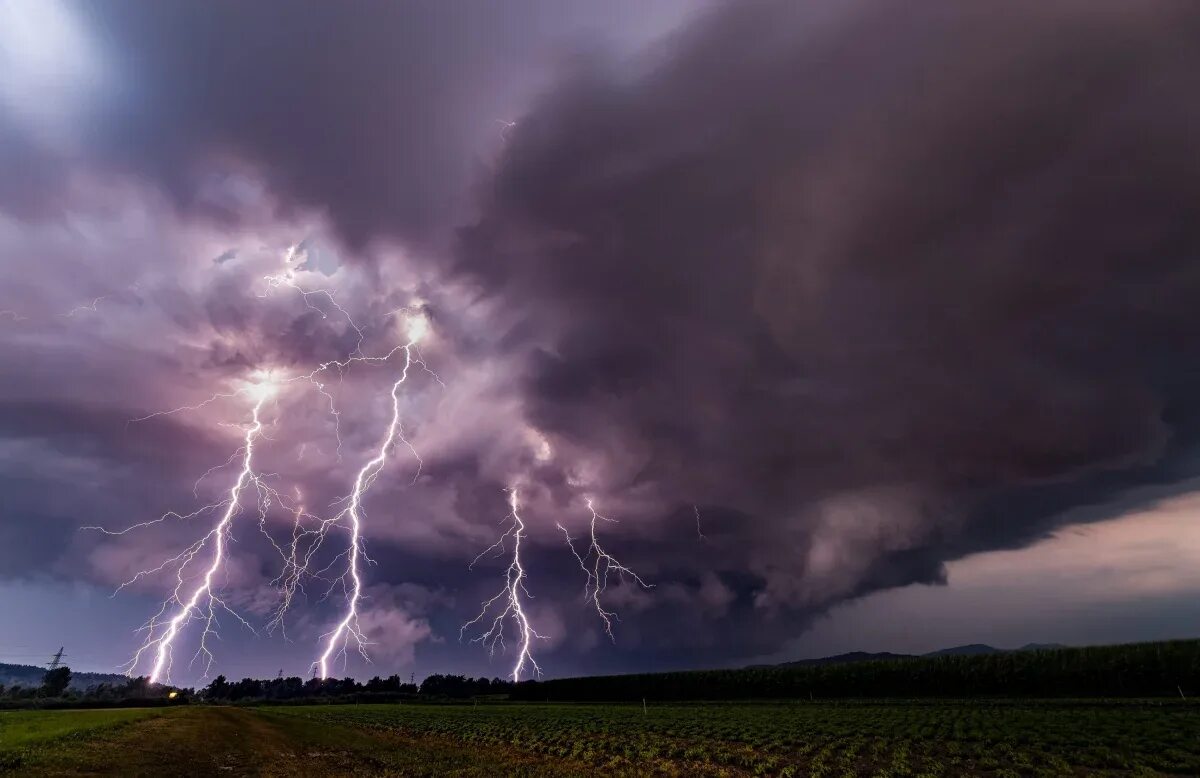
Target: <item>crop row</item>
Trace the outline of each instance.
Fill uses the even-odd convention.
[[[519,749],[615,771],[672,774],[728,772],[779,775],[1051,775],[1162,772],[1200,776],[1200,707],[1147,705],[1096,706],[928,705],[797,705],[639,706],[613,705],[343,706],[286,709],[286,713],[414,736],[440,736],[478,745]]]

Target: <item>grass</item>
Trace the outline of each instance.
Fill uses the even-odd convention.
[[[43,747],[0,752],[0,774],[19,776],[76,776],[80,775],[161,776],[389,776],[471,776],[479,778],[500,775],[555,776],[579,775],[585,768],[514,749],[495,747],[483,751],[463,742],[432,736],[413,739],[402,735],[251,708],[197,705],[173,708],[123,727],[95,727],[82,736],[42,740]],[[69,725],[41,717],[71,714],[64,710],[46,714],[21,711],[14,715],[29,718],[30,726],[70,732]]]
[[[1149,702],[1097,703],[804,703],[651,706],[645,713],[640,705],[333,705],[262,708],[191,706],[166,710],[13,712],[0,715],[0,758],[21,754],[8,768],[22,775],[120,774],[125,775],[525,775],[529,776],[604,775],[961,776],[1200,775],[1200,706]]]
[[[85,740],[103,730],[120,728],[131,723],[162,714],[160,710],[150,709],[107,709],[96,710],[4,711],[0,712],[0,769],[15,766],[28,759],[31,753],[67,739]]]

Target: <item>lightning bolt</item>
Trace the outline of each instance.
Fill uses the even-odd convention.
[[[348,522],[350,531],[350,538],[346,574],[350,580],[346,611],[343,617],[333,629],[324,636],[324,649],[315,663],[321,678],[329,677],[329,664],[336,654],[344,654],[347,644],[353,640],[362,656],[367,659],[366,647],[368,643],[358,625],[359,607],[362,597],[362,574],[360,568],[360,559],[370,560],[365,556],[362,537],[362,502],[365,494],[385,466],[389,453],[396,441],[403,443],[418,460],[417,478],[420,471],[421,459],[404,435],[401,422],[400,392],[412,366],[420,357],[413,357],[417,343],[428,331],[428,321],[423,315],[409,316],[406,326],[408,342],[400,348],[404,355],[403,367],[390,392],[391,414],[375,456],[364,464],[355,477],[353,489],[346,499],[346,507],[333,519],[333,523]]]
[[[331,661],[338,656],[345,656],[346,647],[352,640],[361,655],[369,661],[366,649],[368,641],[359,628],[359,606],[363,597],[362,562],[372,562],[366,554],[362,533],[364,496],[386,464],[390,452],[397,441],[405,444],[418,463],[413,482],[419,477],[423,463],[418,453],[404,435],[400,417],[400,389],[407,379],[412,365],[417,365],[444,387],[444,382],[426,365],[417,345],[429,332],[429,321],[419,307],[405,307],[389,312],[384,319],[404,313],[407,342],[378,357],[362,354],[363,331],[336,298],[334,289],[306,289],[298,283],[295,268],[299,247],[293,245],[284,257],[284,272],[264,277],[269,289],[285,286],[299,293],[306,306],[328,319],[326,309],[315,305],[312,298],[322,298],[343,317],[357,336],[355,347],[346,359],[326,361],[308,374],[293,379],[307,381],[327,400],[337,442],[336,459],[341,462],[340,413],[322,378],[327,371],[336,370],[340,381],[354,363],[388,363],[397,353],[404,353],[404,364],[390,392],[392,412],[375,456],[357,472],[350,494],[334,502],[346,506],[331,518],[319,519],[298,506],[294,511],[292,536],[288,552],[282,552],[284,569],[272,583],[280,589],[280,605],[267,629],[284,631],[284,617],[297,592],[303,592],[302,578],[306,575],[329,583],[324,600],[340,585],[348,599],[344,616],[331,631],[321,636],[325,648],[313,665],[322,678],[327,677]],[[322,569],[314,570],[314,559],[334,527],[349,527],[350,537],[348,548]],[[346,564],[343,574],[333,579],[325,577],[328,570],[344,558]],[[316,526],[304,528],[311,521]]]
[[[0,317],[7,317],[14,322],[26,321],[28,319],[15,311],[10,309],[3,310],[0,310]]]
[[[263,277],[270,290],[282,286],[286,286],[298,292],[307,307],[321,315],[322,319],[328,319],[328,313],[324,309],[313,304],[311,297],[324,297],[346,320],[348,324],[355,332],[358,338],[356,347],[352,354],[359,354],[364,337],[364,333],[345,309],[336,299],[334,289],[306,289],[300,286],[296,279],[296,270],[292,267],[298,260],[300,249],[299,244],[288,248],[284,258],[285,268],[283,272]]]
[[[141,571],[120,587],[126,586],[147,575],[176,565],[176,585],[172,594],[159,611],[142,628],[146,633],[146,640],[136,652],[127,667],[130,672],[141,663],[143,655],[152,652],[154,656],[149,677],[152,684],[169,678],[172,664],[172,646],[183,627],[193,619],[202,619],[204,624],[197,656],[204,655],[207,660],[205,675],[211,666],[214,657],[208,648],[208,638],[213,635],[218,610],[225,610],[246,626],[251,626],[221,599],[214,589],[215,578],[226,560],[226,547],[234,520],[241,510],[243,492],[252,485],[258,489],[260,506],[274,493],[253,470],[254,450],[264,426],[261,416],[263,406],[279,389],[268,373],[263,379],[238,393],[249,393],[253,399],[251,422],[245,429],[241,450],[241,469],[222,502],[203,507],[186,516],[171,512],[154,521],[162,521],[169,517],[193,518],[209,511],[221,510],[220,518],[209,532],[178,555],[151,570]],[[209,563],[198,583],[185,595],[189,583],[186,573],[199,556],[211,546],[212,550]],[[144,522],[116,532],[96,528],[108,534],[122,534],[154,522]],[[164,621],[164,616],[175,606],[173,615]],[[260,509],[265,516],[266,507]]]
[[[620,578],[624,577],[632,580],[645,589],[653,588],[653,584],[647,584],[635,573],[606,551],[599,543],[597,532],[597,521],[617,522],[601,515],[597,512],[591,499],[587,497],[586,504],[591,515],[590,522],[590,544],[582,555],[578,552],[566,528],[560,523],[556,525],[566,538],[566,543],[577,560],[586,577],[584,591],[584,600],[590,600],[605,626],[606,633],[615,641],[612,630],[612,620],[621,621],[616,613],[606,610],[601,602],[601,596],[607,588],[610,575],[615,574]]]
[[[309,373],[282,378],[267,371],[257,370],[243,386],[217,393],[200,402],[142,416],[130,423],[205,408],[221,400],[248,398],[252,401],[252,423],[244,430],[243,445],[226,462],[207,471],[195,482],[194,494],[205,477],[241,458],[241,469],[226,499],[185,514],[174,512],[115,531],[99,527],[86,528],[117,536],[171,519],[188,520],[212,513],[221,514],[208,533],[178,554],[150,569],[140,571],[118,588],[117,592],[145,577],[172,568],[176,574],[175,591],[140,629],[147,636],[125,669],[131,671],[153,654],[151,681],[169,680],[173,644],[181,631],[192,619],[204,619],[197,657],[206,657],[205,676],[215,659],[207,646],[219,611],[226,610],[253,632],[253,627],[229,607],[216,591],[217,577],[227,560],[227,545],[235,519],[243,509],[244,492],[253,486],[258,496],[258,528],[283,560],[283,569],[273,583],[280,599],[267,631],[278,629],[286,637],[283,620],[297,593],[304,593],[303,581],[307,575],[329,583],[326,598],[341,584],[347,598],[345,614],[333,629],[321,637],[325,649],[315,664],[325,678],[332,658],[352,640],[364,656],[367,642],[357,623],[363,594],[362,564],[371,562],[364,549],[362,532],[363,498],[382,470],[396,442],[406,445],[418,462],[416,481],[423,463],[405,436],[400,421],[400,390],[416,364],[440,383],[440,378],[427,367],[416,345],[429,332],[429,321],[420,309],[404,308],[388,313],[387,318],[404,312],[407,342],[377,357],[362,354],[363,331],[328,289],[313,290],[300,287],[292,267],[297,252],[293,247],[285,258],[286,271],[266,278],[269,287],[285,286],[296,290],[310,309],[329,315],[313,301],[317,297],[342,314],[358,338],[349,356],[321,363]],[[301,492],[295,488],[295,504],[290,504],[252,469],[255,444],[263,434],[262,408],[283,386],[302,381],[311,384],[326,398],[337,429],[339,414],[332,395],[326,390],[323,375],[335,369],[341,377],[355,363],[384,364],[403,353],[403,366],[390,391],[392,412],[375,456],[358,471],[350,494],[332,503],[342,508],[326,519],[308,512]],[[348,548],[322,569],[314,571],[316,555],[333,528],[347,528],[351,536]],[[267,530],[268,512],[275,503],[292,512],[291,541],[279,545]],[[189,573],[206,553],[207,567],[199,578]],[[340,577],[325,577],[331,568],[344,560],[346,566]]]
[[[500,126],[499,136],[502,140],[507,141],[512,130],[517,126],[517,121],[501,120],[497,119],[496,124]]]
[[[334,397],[318,377],[330,368],[337,368],[340,378],[344,377],[344,371],[352,362],[364,359],[361,349],[365,334],[348,311],[336,300],[335,289],[305,289],[298,281],[295,266],[299,258],[300,245],[292,245],[286,252],[284,258],[284,270],[280,273],[264,276],[269,292],[259,297],[266,297],[271,291],[280,287],[287,287],[297,292],[307,308],[316,312],[324,319],[330,318],[328,312],[322,307],[315,305],[312,298],[323,298],[338,312],[342,315],[357,337],[355,347],[346,360],[336,360],[325,363],[304,378],[327,400],[329,412],[334,421],[334,433],[336,441],[336,460],[341,461],[342,444],[340,424],[340,412],[337,408]]]
[[[470,641],[484,644],[493,655],[497,646],[505,651],[504,628],[507,619],[511,619],[516,626],[520,647],[517,658],[510,675],[514,682],[518,682],[527,664],[531,667],[535,675],[540,676],[541,670],[531,654],[532,639],[545,639],[531,626],[522,602],[522,594],[532,598],[525,586],[526,573],[521,561],[521,542],[525,535],[525,525],[520,513],[518,490],[514,487],[509,490],[509,526],[497,542],[479,554],[467,569],[472,568],[483,556],[493,551],[505,552],[507,540],[512,539],[512,550],[511,561],[505,572],[503,588],[495,596],[483,603],[478,615],[460,628],[460,641],[468,628],[484,621],[495,605],[502,604],[486,631]]]
[[[65,313],[59,315],[64,318],[74,318],[77,314],[85,312],[90,312],[94,313],[98,312],[98,304],[102,301],[108,298],[109,294],[94,298],[90,304],[78,306]]]
[[[313,536],[322,541],[324,531],[329,525],[306,511],[304,496],[297,486],[293,491],[295,502],[291,510],[293,520],[291,540],[288,553],[276,546],[284,560],[284,566],[281,572],[270,584],[279,592],[280,601],[271,620],[267,623],[267,633],[273,633],[277,629],[286,640],[285,617],[291,606],[297,592],[305,593],[302,581],[304,574],[309,571],[313,557],[319,547],[319,543],[310,543],[302,553],[302,544]],[[309,519],[317,522],[322,526],[316,531],[305,529],[304,525]]]
[[[251,625],[227,605],[217,590],[218,575],[226,564],[233,525],[244,509],[246,490],[257,492],[259,529],[283,559],[283,569],[272,583],[279,593],[278,607],[266,627],[283,631],[284,617],[308,577],[328,583],[324,599],[340,587],[346,601],[339,620],[319,640],[319,654],[312,666],[323,679],[329,677],[332,662],[344,657],[352,644],[367,661],[369,641],[359,625],[364,596],[364,565],[372,562],[366,551],[364,537],[364,500],[400,444],[406,447],[416,460],[415,483],[424,464],[404,432],[402,421],[402,392],[415,365],[444,387],[444,383],[425,363],[418,346],[431,325],[419,307],[394,310],[387,317],[404,313],[406,342],[377,357],[363,354],[364,332],[337,299],[333,289],[310,289],[299,284],[295,265],[297,246],[287,252],[284,272],[264,277],[269,290],[286,287],[297,292],[307,307],[328,319],[331,310],[340,313],[358,338],[348,356],[319,364],[309,373],[282,378],[260,370],[242,387],[216,394],[196,404],[153,413],[131,421],[201,409],[223,399],[250,398],[251,422],[244,427],[241,447],[225,462],[202,475],[194,488],[215,471],[230,466],[240,458],[240,470],[224,499],[186,514],[174,512],[114,532],[97,526],[92,528],[115,536],[171,519],[194,519],[211,513],[219,515],[208,532],[177,555],[123,583],[117,591],[147,576],[173,568],[177,583],[162,608],[139,629],[147,635],[127,666],[131,671],[152,655],[150,682],[170,678],[174,645],[181,631],[194,619],[204,622],[196,657],[206,657],[205,676],[214,662],[207,641],[214,636],[218,611],[227,611],[253,632]],[[340,451],[339,411],[325,384],[325,374],[335,370],[342,379],[353,364],[388,364],[399,354],[404,358],[389,392],[391,411],[372,456],[357,470],[349,493],[332,503],[334,513],[323,518],[309,512],[299,488],[294,490],[295,503],[283,499],[253,468],[255,448],[263,434],[262,408],[285,385],[305,380],[327,399]],[[507,525],[499,539],[471,562],[470,569],[489,552],[512,553],[498,594],[482,603],[478,615],[460,628],[460,641],[471,627],[487,628],[470,640],[485,645],[490,652],[507,651],[506,634],[512,624],[519,648],[510,675],[515,682],[527,673],[542,674],[533,654],[533,640],[546,638],[534,629],[526,612],[527,574],[521,555],[526,533],[518,488],[509,488]],[[597,512],[591,499],[586,500],[591,516],[589,545],[581,554],[564,526],[557,524],[586,577],[584,595],[596,609],[610,638],[617,615],[604,607],[602,599],[612,576],[631,579],[645,589],[654,588],[604,549],[599,540],[597,523],[610,520]],[[278,544],[267,530],[267,519],[273,503],[291,511],[291,540]],[[348,531],[347,547],[323,568],[314,570],[318,553],[333,529]],[[95,311],[101,297],[88,306],[77,308],[66,316],[86,309]],[[329,570],[344,564],[340,575],[327,576]],[[696,508],[697,534],[701,537],[699,512]],[[203,567],[202,575],[190,574],[195,567]]]

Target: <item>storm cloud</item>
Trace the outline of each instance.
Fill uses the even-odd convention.
[[[496,176],[486,184],[484,218],[461,233],[460,266],[486,295],[499,295],[536,321],[524,386],[530,420],[601,475],[611,492],[650,494],[665,513],[691,503],[743,513],[715,538],[756,577],[755,604],[807,611],[873,587],[938,578],[941,562],[968,550],[1026,542],[1046,531],[1061,510],[1141,479],[1167,478],[1195,444],[1200,229],[1196,225],[1199,104],[1187,87],[1200,57],[1192,38],[1200,16],[1184,3],[857,3],[835,9],[817,3],[738,3],[681,34],[667,56],[587,70],[546,97],[514,128]]]
[[[547,81],[546,68],[597,36],[616,41],[641,38],[678,17],[684,4],[672,0],[649,10],[624,1],[599,5],[521,0],[509,3],[365,2],[339,6],[319,2],[209,3],[159,4],[119,0],[101,4],[78,3],[56,13],[57,3],[14,20],[8,65],[37,93],[10,91],[18,121],[0,124],[4,160],[16,176],[0,189],[11,207],[30,213],[61,211],[62,189],[80,164],[141,177],[163,187],[183,210],[221,220],[243,220],[251,193],[239,185],[239,176],[252,171],[271,190],[281,209],[327,210],[342,239],[360,248],[372,238],[403,236],[411,242],[430,240],[463,208],[465,186],[482,161],[487,139],[497,137],[522,100]],[[50,63],[31,51],[38,43],[14,40],[23,33],[63,47],[62,61]],[[87,125],[48,133],[46,119],[81,121]],[[50,144],[41,155],[29,153]]]
[[[422,462],[401,457],[371,491],[365,528],[372,558],[365,622],[388,662],[450,672],[487,661],[457,630],[496,589],[505,559],[470,560],[496,539],[506,486],[520,484],[529,527],[530,608],[552,673],[726,663],[778,650],[834,605],[877,590],[945,580],[945,563],[976,551],[1024,546],[1062,525],[1137,505],[1135,486],[1171,491],[1196,476],[1200,386],[1200,225],[1200,103],[1191,87],[1200,62],[1200,12],[1190,2],[1055,2],[654,3],[113,3],[28,5],[17,16],[62,55],[49,65],[42,48],[0,29],[0,311],[0,462],[4,467],[0,578],[26,580],[36,573],[112,586],[149,560],[194,541],[198,526],[157,525],[150,538],[81,536],[78,525],[134,523],[189,504],[195,478],[235,449],[244,407],[220,403],[130,426],[129,419],[198,402],[259,368],[301,371],[359,348],[376,354],[393,344],[397,308],[419,304],[433,322],[428,365],[404,396],[406,431]],[[375,441],[390,372],[358,368],[328,384],[343,412],[335,423],[321,394],[290,392],[271,411],[262,467],[315,506],[339,497]],[[603,524],[604,544],[656,587],[612,586],[605,600],[622,615],[613,646],[578,596],[584,580],[555,523],[580,536],[589,496],[614,523]],[[270,611],[271,552],[254,526],[239,541],[236,579],[250,589],[238,603],[257,615]],[[335,290],[343,311],[264,282],[294,249],[303,286]],[[309,643],[327,627],[332,606],[317,602],[296,621],[296,635]],[[162,582],[143,580],[132,596],[160,595]],[[264,531],[287,532],[287,513],[268,517]]]

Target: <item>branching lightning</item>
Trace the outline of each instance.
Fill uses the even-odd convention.
[[[248,380],[191,405],[148,414],[130,422],[207,408],[218,401],[241,400],[250,405],[250,423],[240,426],[242,443],[227,460],[201,475],[192,491],[215,472],[241,465],[223,498],[187,513],[173,511],[122,529],[86,528],[117,536],[170,520],[194,520],[211,516],[212,525],[204,535],[176,555],[129,578],[118,590],[165,570],[175,573],[175,587],[160,609],[139,630],[145,638],[126,667],[129,672],[148,663],[150,682],[169,681],[179,635],[194,620],[202,623],[195,660],[203,657],[206,676],[215,660],[208,643],[216,635],[217,617],[224,610],[253,632],[253,627],[222,598],[220,588],[237,519],[256,498],[259,529],[282,559],[282,570],[271,583],[278,595],[277,605],[267,624],[267,632],[278,630],[286,637],[283,622],[297,595],[307,596],[305,581],[320,581],[324,590],[322,601],[337,592],[344,605],[336,622],[320,637],[313,667],[320,678],[328,678],[337,660],[345,661],[352,646],[367,662],[369,641],[359,622],[365,598],[365,565],[372,563],[364,544],[364,499],[393,456],[397,445],[404,445],[416,460],[414,484],[425,465],[404,432],[402,392],[415,365],[444,387],[440,378],[427,367],[419,347],[431,324],[420,307],[397,309],[386,316],[403,316],[404,343],[374,357],[363,353],[365,333],[336,298],[334,289],[302,287],[296,266],[298,247],[287,252],[284,272],[263,277],[269,290],[285,287],[298,293],[307,308],[326,318],[337,312],[357,337],[348,355],[321,363],[309,372],[286,375],[259,369]],[[332,371],[342,380],[354,364],[388,365],[403,361],[390,386],[390,414],[379,432],[373,454],[357,469],[349,492],[322,511],[311,512],[299,487],[293,488],[293,499],[284,499],[254,467],[256,447],[264,438],[263,408],[286,386],[305,381],[326,399],[341,460],[340,410],[325,381]],[[493,653],[507,650],[506,639],[518,648],[510,675],[515,682],[528,675],[541,676],[541,668],[533,656],[534,640],[545,639],[532,625],[526,608],[530,595],[521,547],[528,536],[517,487],[509,489],[507,523],[499,539],[472,561],[469,570],[487,554],[509,555],[501,590],[483,603],[477,616],[461,626],[460,641],[474,626],[483,631],[471,638]],[[617,614],[604,607],[603,596],[613,576],[631,580],[644,589],[654,588],[604,549],[599,540],[598,523],[613,521],[599,514],[590,499],[586,502],[591,515],[588,546],[579,550],[564,526],[558,526],[585,576],[584,596],[599,615],[611,639]],[[291,536],[278,543],[267,529],[268,516],[275,505],[291,514]],[[334,532],[347,532],[346,546],[331,558],[321,551]],[[64,315],[94,310],[104,297]],[[702,540],[699,511],[696,507],[696,531]],[[1,311],[15,321],[23,319],[14,312]],[[306,442],[297,457],[314,448]]]
[[[333,398],[320,378],[328,369],[336,368],[340,377],[344,377],[344,371],[352,362],[361,360],[372,361],[364,357],[361,350],[365,335],[348,311],[336,300],[334,289],[307,289],[301,286],[296,278],[296,266],[300,258],[298,244],[288,248],[284,258],[285,269],[281,272],[263,277],[269,292],[282,286],[297,291],[307,308],[317,313],[324,319],[328,319],[329,314],[324,308],[314,304],[312,298],[324,298],[332,308],[341,314],[356,335],[355,346],[346,360],[336,360],[325,363],[304,378],[327,400],[329,412],[334,422],[334,432],[337,446],[336,451],[337,461],[341,461],[342,445],[340,423],[340,413]]]
[[[246,626],[251,626],[222,600],[215,588],[216,578],[226,560],[226,546],[230,539],[233,520],[243,509],[243,492],[250,486],[257,488],[260,506],[274,493],[253,469],[255,445],[264,427],[261,414],[264,405],[276,392],[279,386],[268,377],[243,389],[253,398],[251,422],[245,429],[240,453],[242,466],[226,496],[218,503],[205,506],[187,515],[171,512],[152,522],[144,522],[115,532],[93,527],[108,534],[122,534],[172,517],[192,518],[211,511],[220,511],[220,518],[208,532],[181,553],[153,569],[139,572],[121,587],[127,586],[143,577],[175,565],[176,586],[159,611],[143,627],[147,637],[126,668],[133,672],[147,652],[154,655],[149,677],[153,683],[169,679],[172,665],[172,647],[182,628],[194,618],[204,622],[197,655],[206,657],[205,674],[214,659],[207,642],[214,633],[218,610],[227,611]],[[198,581],[188,579],[187,573],[197,558],[211,547],[210,561]]]
[[[423,315],[410,316],[406,324],[408,342],[401,348],[404,354],[403,369],[391,389],[391,414],[375,456],[363,465],[355,477],[353,488],[346,501],[346,507],[331,521],[336,522],[347,521],[350,529],[350,539],[346,573],[350,581],[345,614],[336,627],[324,636],[324,650],[316,661],[319,677],[328,678],[330,661],[338,654],[344,654],[347,645],[352,639],[363,658],[368,658],[366,652],[367,641],[359,626],[359,608],[362,598],[362,574],[360,568],[360,559],[366,559],[362,537],[362,501],[365,494],[385,466],[389,453],[397,441],[408,447],[418,462],[418,475],[421,459],[402,432],[400,390],[407,379],[410,368],[418,358],[413,357],[418,341],[428,332],[428,321]]]
[[[484,556],[492,552],[504,553],[507,549],[506,542],[512,540],[511,562],[505,571],[505,584],[499,593],[482,604],[479,614],[460,628],[460,641],[468,628],[476,624],[485,623],[489,613],[495,613],[487,630],[470,641],[484,644],[492,655],[498,647],[505,651],[504,626],[510,618],[515,626],[519,642],[519,651],[510,675],[514,682],[519,681],[527,663],[535,675],[540,676],[541,669],[533,658],[531,650],[533,639],[545,639],[531,625],[522,602],[522,594],[532,598],[525,586],[526,573],[521,560],[521,542],[525,535],[525,525],[520,513],[518,490],[514,487],[509,490],[509,503],[510,511],[506,518],[510,525],[497,542],[479,554],[471,564],[469,570]]]
[[[362,354],[364,332],[328,289],[304,289],[296,280],[294,247],[285,257],[286,271],[266,278],[269,288],[285,286],[299,292],[307,307],[327,317],[326,308],[340,313],[358,338],[348,357],[323,362],[309,373],[284,377],[269,370],[257,370],[247,382],[194,404],[148,414],[130,422],[203,409],[221,400],[249,399],[252,409],[252,423],[243,430],[241,446],[227,461],[201,474],[192,491],[196,495],[202,480],[240,460],[240,470],[225,498],[187,513],[173,512],[114,531],[101,527],[84,527],[110,535],[121,535],[170,520],[192,520],[214,513],[218,516],[209,531],[178,554],[149,569],[141,570],[119,586],[117,591],[163,570],[175,571],[175,589],[156,614],[139,629],[146,637],[125,668],[130,673],[152,656],[150,675],[152,683],[170,679],[173,647],[180,633],[192,619],[204,622],[196,658],[204,657],[206,676],[215,658],[208,648],[220,610],[229,612],[248,628],[254,628],[222,599],[218,590],[220,574],[228,562],[228,548],[236,518],[246,509],[246,491],[252,489],[257,496],[259,529],[283,560],[283,570],[272,583],[279,595],[278,607],[266,627],[284,633],[284,617],[307,577],[327,583],[326,598],[340,585],[346,596],[345,611],[333,629],[321,636],[322,651],[314,665],[325,678],[331,663],[352,641],[365,658],[367,642],[358,622],[363,595],[363,564],[371,562],[365,551],[362,529],[364,496],[380,474],[396,444],[404,444],[418,461],[414,483],[424,465],[404,433],[401,421],[401,389],[415,364],[441,383],[422,358],[417,345],[429,332],[429,321],[419,308],[403,308],[388,314],[387,319],[402,313],[406,342],[377,357]],[[340,451],[339,411],[322,378],[335,369],[341,378],[354,363],[385,364],[402,353],[404,362],[390,390],[391,413],[374,456],[357,472],[350,494],[334,502],[336,513],[323,518],[309,512],[299,488],[294,489],[294,501],[284,499],[254,468],[255,445],[264,437],[263,406],[285,386],[299,381],[311,384],[328,400]],[[322,569],[316,569],[318,554],[331,529],[347,529],[349,545]],[[278,544],[267,529],[268,514],[276,504],[292,513],[291,539]],[[331,568],[344,563],[341,575],[328,575]],[[93,310],[102,297],[84,308]],[[192,572],[204,564],[203,574]]]
[[[313,304],[311,297],[324,297],[346,320],[349,325],[355,332],[358,338],[356,347],[352,354],[359,354],[364,337],[364,333],[345,309],[337,300],[333,289],[303,289],[296,280],[296,272],[293,266],[298,260],[299,245],[289,247],[285,255],[285,270],[280,273],[266,276],[264,280],[270,289],[286,286],[299,293],[307,307],[321,315],[322,319],[328,319],[328,314],[324,309]]]
[[[564,534],[567,544],[586,576],[584,591],[584,600],[590,600],[605,626],[605,630],[611,639],[615,640],[612,630],[612,620],[621,621],[616,613],[606,610],[601,602],[601,597],[608,585],[610,575],[615,574],[619,577],[626,577],[645,589],[653,588],[653,584],[648,584],[639,576],[606,551],[599,543],[597,531],[597,521],[616,523],[616,521],[600,515],[596,510],[592,501],[589,497],[585,502],[591,514],[590,523],[590,543],[584,553],[580,554],[576,549],[573,540],[561,523],[557,524],[558,529]]]

